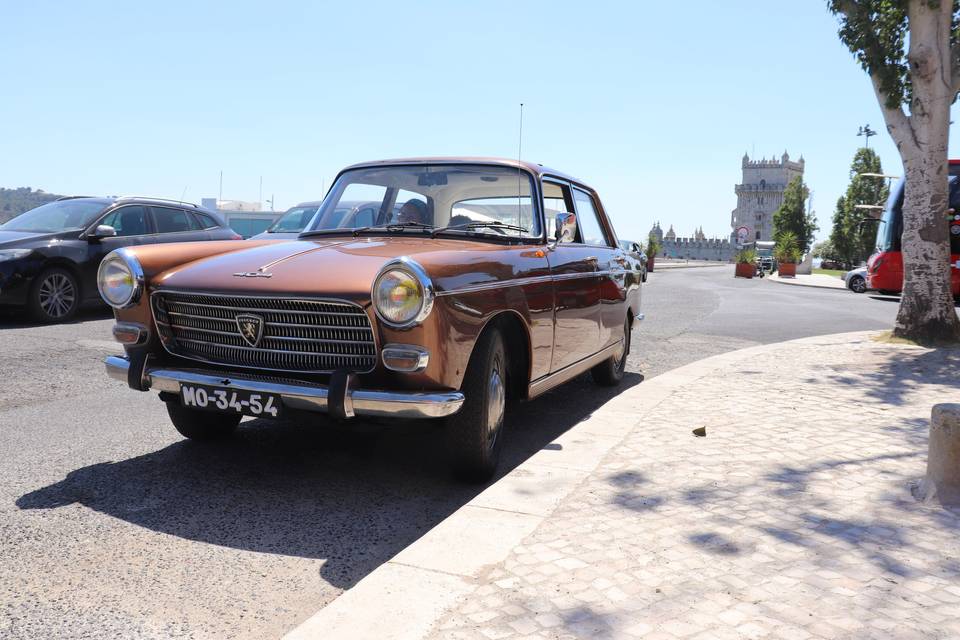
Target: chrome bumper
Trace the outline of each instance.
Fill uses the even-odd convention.
[[[304,384],[288,384],[235,377],[197,370],[171,369],[147,366],[143,376],[145,388],[179,394],[181,382],[226,387],[241,390],[275,394],[281,397],[285,406],[294,409],[318,412],[328,412],[329,388],[324,386]],[[356,415],[401,418],[437,418],[451,415],[457,412],[465,401],[461,392],[414,392],[347,389],[343,404],[351,409],[351,413]],[[128,381],[130,362],[126,357],[110,356],[104,361],[109,376],[124,383]]]

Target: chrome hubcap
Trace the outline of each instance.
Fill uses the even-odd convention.
[[[505,390],[502,377],[499,369],[495,367],[491,373],[490,379],[488,385],[487,416],[487,442],[488,448],[492,449],[494,445],[503,421],[506,403]]]
[[[76,299],[75,287],[68,277],[62,274],[54,273],[44,279],[39,288],[39,303],[41,308],[49,317],[60,318],[69,313],[73,307]]]

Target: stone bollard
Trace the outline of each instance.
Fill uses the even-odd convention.
[[[917,489],[916,497],[925,502],[939,502],[943,504],[960,505],[960,403],[936,404],[932,409],[929,442],[927,473]]]

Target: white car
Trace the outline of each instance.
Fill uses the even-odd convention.
[[[844,273],[842,277],[847,288],[848,288],[856,293],[865,293],[868,289],[866,274],[866,267],[861,267]]]

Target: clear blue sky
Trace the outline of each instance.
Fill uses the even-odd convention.
[[[836,23],[823,2],[482,2],[207,2],[168,0],[162,3],[103,3],[6,2],[0,5],[0,78],[0,187],[30,186],[60,193],[108,194],[139,193],[196,200],[217,195],[219,172],[224,171],[224,198],[257,200],[260,175],[265,199],[274,193],[278,209],[319,196],[340,168],[355,161],[413,155],[516,155],[519,102],[525,102],[523,156],[585,179],[599,190],[621,237],[643,238],[656,219],[687,236],[700,224],[708,235],[727,237],[744,150],[758,156],[803,155],[823,238],[837,198],[846,187],[850,160],[863,139],[854,135],[864,122],[883,132],[870,141],[880,152],[886,172],[902,173],[898,155],[886,132],[868,80],[836,37]]]

